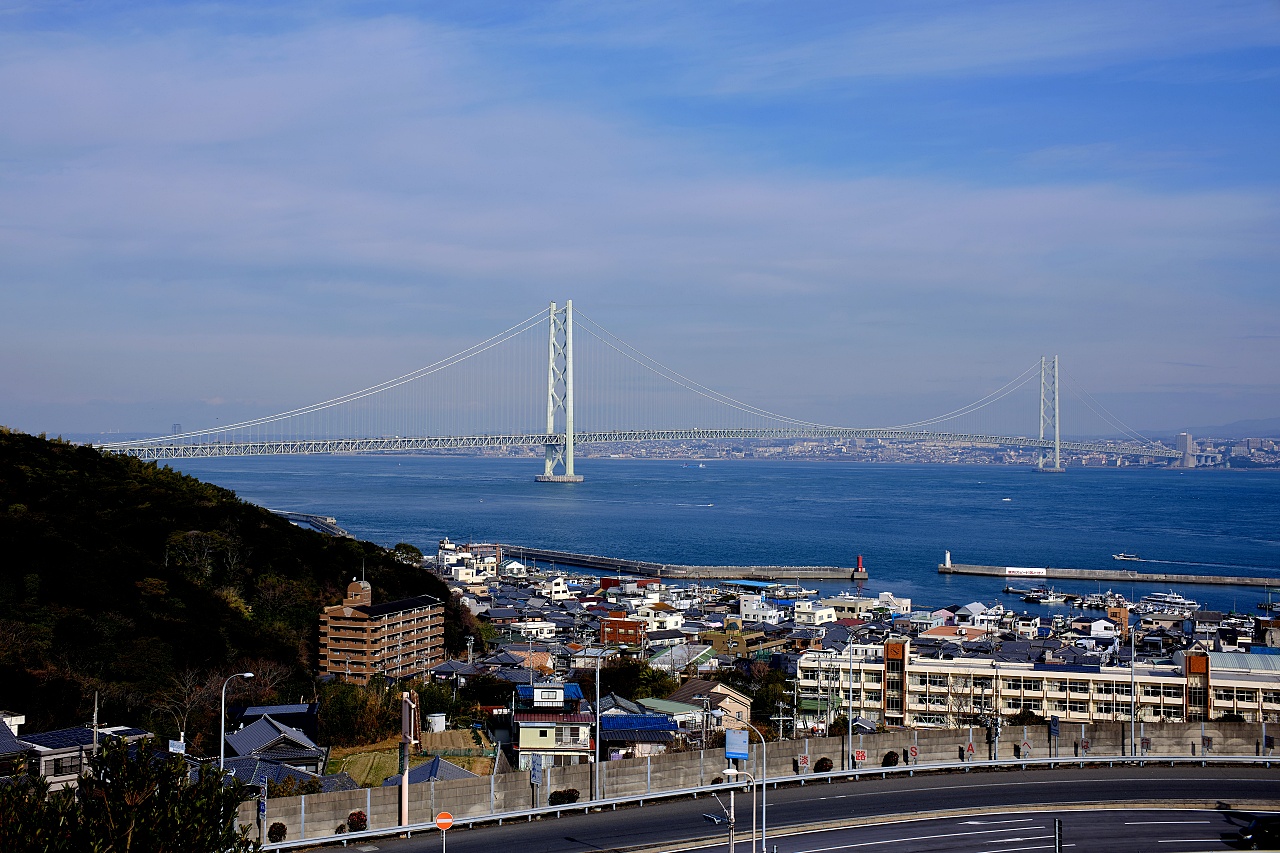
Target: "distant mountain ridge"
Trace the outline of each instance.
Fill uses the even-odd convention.
[[[1260,438],[1280,438],[1280,416],[1271,418],[1239,420],[1227,424],[1211,426],[1201,426],[1168,431],[1160,435],[1172,437],[1181,432],[1188,432],[1194,437],[1229,439]]]

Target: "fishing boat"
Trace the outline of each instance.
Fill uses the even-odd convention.
[[[1131,607],[1130,603],[1121,595],[1109,590],[1105,593],[1092,593],[1085,596],[1081,604],[1084,609],[1092,609],[1103,610],[1113,607]]]
[[[1141,558],[1137,554],[1125,552],[1112,555],[1114,560],[1121,561],[1141,561]]]

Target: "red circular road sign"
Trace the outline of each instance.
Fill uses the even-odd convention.
[[[452,815],[447,812],[440,812],[435,819],[435,824],[438,829],[442,831],[446,831],[452,827],[454,820]]]

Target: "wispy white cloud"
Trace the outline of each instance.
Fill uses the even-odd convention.
[[[1114,185],[1093,175],[1079,182],[988,185],[962,176],[926,178],[757,168],[696,136],[524,88],[517,69],[493,63],[463,29],[403,17],[314,23],[266,33],[27,34],[0,44],[0,274],[8,283],[0,352],[13,369],[0,376],[0,397],[13,401],[204,399],[295,404],[364,384],[451,352],[554,299],[571,296],[596,319],[706,381],[771,405],[809,407],[837,397],[845,408],[820,417],[846,421],[862,413],[855,401],[900,390],[906,376],[985,391],[990,364],[1020,364],[1048,348],[1062,351],[1095,391],[1179,378],[1178,362],[1252,365],[1262,382],[1280,386],[1280,351],[1268,333],[1280,324],[1280,296],[1267,290],[1277,268],[1280,209],[1273,188],[1165,189]],[[1108,158],[1118,149],[1108,143],[1045,150],[1041,158]],[[802,79],[775,62],[749,85]],[[825,79],[833,67],[817,49],[812,69],[806,79]],[[974,44],[934,68],[960,68]],[[1062,38],[1075,46],[1088,39],[1071,29]],[[740,78],[730,62],[719,79]]]
[[[1280,9],[1268,2],[1107,2],[1099,0],[1069,2],[903,3],[886,5],[807,3],[743,3],[728,7],[674,3],[655,8],[652,4],[554,4],[506,29],[499,27],[488,38],[548,47],[658,53],[667,57],[659,71],[668,71],[693,92],[758,93],[800,89],[862,79],[941,77],[1077,72],[1123,64],[1208,55],[1219,51],[1280,45]]]

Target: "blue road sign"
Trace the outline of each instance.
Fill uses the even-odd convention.
[[[731,729],[726,732],[726,757],[730,759],[741,759],[745,760],[750,758],[748,749],[749,737],[747,730],[743,729]]]
[[[1050,737],[1060,737],[1060,720],[1058,716],[1054,715],[1050,717],[1049,730]]]

